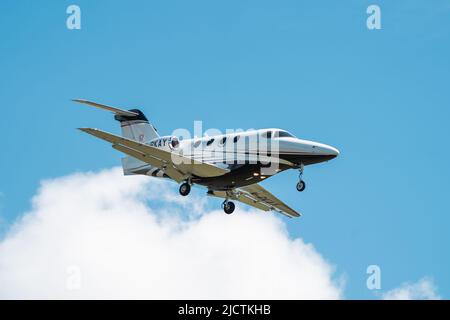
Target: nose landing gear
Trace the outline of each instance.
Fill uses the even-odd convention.
[[[303,174],[304,170],[304,166],[305,165],[301,164],[299,170],[299,181],[296,186],[297,191],[301,192],[305,190],[306,186],[306,184],[302,179]]]
[[[306,186],[305,182],[302,180],[298,182],[296,186],[297,191],[301,192],[305,190]]]

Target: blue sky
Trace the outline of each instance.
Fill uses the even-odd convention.
[[[130,1],[19,1],[5,0],[0,2],[0,93],[2,113],[0,125],[4,153],[1,158],[0,201],[1,231],[5,231],[18,216],[30,207],[30,200],[42,179],[56,177],[78,171],[96,170],[119,165],[120,155],[105,144],[76,131],[76,127],[91,126],[118,133],[118,127],[108,114],[71,103],[71,98],[83,98],[123,107],[140,107],[162,133],[170,134],[176,128],[193,129],[194,120],[202,120],[205,128],[250,128],[281,127],[300,137],[336,146],[342,153],[335,161],[306,168],[307,190],[300,195],[296,190],[297,172],[289,171],[265,181],[263,185],[305,215],[299,219],[286,221],[291,237],[301,237],[310,242],[346,277],[346,298],[372,298],[377,295],[366,288],[366,267],[374,263],[382,269],[382,290],[389,290],[407,281],[416,281],[424,276],[433,277],[441,296],[449,299],[450,279],[448,182],[450,178],[448,141],[450,54],[450,6],[447,1],[310,1]],[[373,2],[382,8],[382,30],[369,31],[366,27],[366,8]],[[66,29],[66,7],[73,3],[80,5],[82,13],[82,30]]]

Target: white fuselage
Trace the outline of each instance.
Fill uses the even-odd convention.
[[[180,140],[176,137],[170,136],[159,137],[146,142],[150,145],[167,151],[176,152],[186,157],[230,169],[228,182],[225,176],[216,181],[212,179],[199,179],[198,183],[220,184],[219,189],[237,185],[255,183],[256,176],[262,179],[287,169],[327,161],[336,157],[340,153],[337,149],[331,146],[317,142],[297,138],[282,129],[263,129],[257,130],[190,139]],[[162,170],[145,165],[146,175],[158,177],[167,177]],[[273,170],[263,174],[258,173],[261,167],[268,167],[273,166]],[[143,169],[141,165],[139,169],[141,173]]]

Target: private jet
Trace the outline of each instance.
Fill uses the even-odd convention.
[[[290,217],[299,217],[300,213],[290,207],[262,187],[259,182],[288,169],[295,169],[300,172],[296,188],[299,192],[305,190],[306,184],[302,178],[305,166],[328,161],[337,157],[340,153],[336,148],[317,142],[299,139],[287,131],[274,128],[236,132],[219,135],[182,139],[176,136],[160,136],[143,112],[137,109],[126,110],[81,99],[76,99],[72,101],[112,112],[121,127],[121,136],[91,128],[79,128],[79,130],[111,143],[112,147],[127,156],[121,159],[124,175],[143,175],[173,180],[179,184],[179,194],[186,197],[194,184],[207,188],[207,195],[224,199],[222,207],[226,214],[234,213],[235,205],[232,200],[238,201],[264,211],[275,211]]]

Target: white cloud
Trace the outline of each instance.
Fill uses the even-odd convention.
[[[382,298],[386,300],[434,300],[441,299],[437,292],[437,289],[433,283],[432,279],[426,277],[421,279],[415,283],[404,283],[399,287],[389,291],[383,294]]]
[[[33,208],[18,221],[0,243],[0,298],[140,298],[199,299],[242,298],[333,299],[342,298],[341,285],[333,279],[333,269],[312,246],[299,239],[290,239],[283,222],[273,214],[237,209],[233,215],[227,216],[220,210],[206,210],[207,203],[203,194],[183,198],[176,195],[177,187],[171,183],[145,177],[123,177],[119,168],[95,173],[81,173],[43,182],[38,193],[33,199]]]

